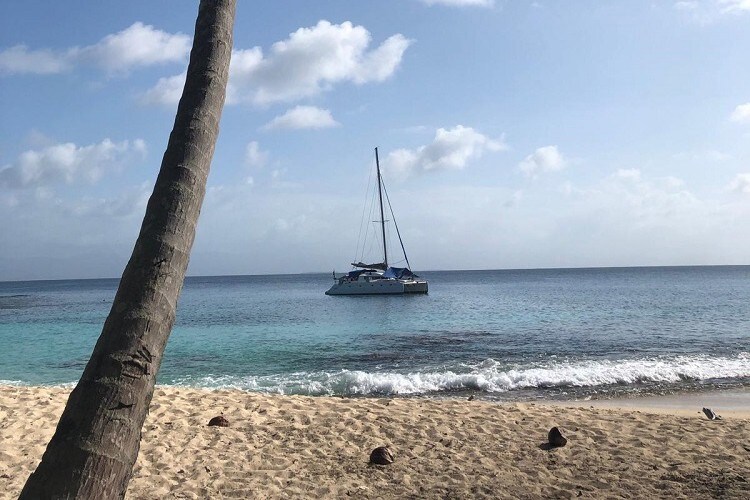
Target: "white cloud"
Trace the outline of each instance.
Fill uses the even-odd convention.
[[[332,116],[330,111],[312,106],[297,106],[282,115],[276,117],[262,127],[265,129],[314,129],[335,127],[339,124]]]
[[[254,47],[250,49],[235,49],[232,54],[230,65],[230,74],[227,89],[226,104],[234,104],[243,100],[246,88],[252,84],[248,82],[250,78],[257,70],[263,60],[263,53],[261,47]]]
[[[253,167],[261,167],[265,165],[268,159],[269,155],[268,151],[261,151],[258,141],[251,141],[246,148],[245,158],[245,162],[248,166]]]
[[[684,182],[674,177],[650,177],[645,170],[629,169],[569,190],[562,203],[550,191],[539,188],[524,205],[535,216],[531,224],[527,216],[521,221],[534,228],[535,234],[526,229],[522,240],[527,248],[554,248],[556,252],[539,251],[537,256],[545,266],[681,265],[743,262],[750,237],[748,218],[750,214],[750,197],[737,197],[733,200],[717,192],[715,197],[699,198],[687,188]],[[538,234],[538,246],[532,243]],[[521,258],[534,259],[533,254]]]
[[[738,123],[750,123],[750,103],[745,103],[737,106],[732,113],[730,117],[731,121]]]
[[[375,50],[367,51],[372,35],[362,26],[355,26],[349,21],[334,25],[322,19],[314,27],[297,29],[288,39],[274,43],[265,58],[257,47],[246,58],[243,65],[232,72],[230,80],[239,98],[259,104],[264,104],[280,101],[292,101],[317,94],[330,88],[333,84],[348,81],[358,84],[384,80],[391,76],[400,63],[404,52],[411,42],[399,34],[391,36]]]
[[[438,128],[432,143],[413,149],[398,149],[389,153],[386,163],[386,169],[403,179],[412,175],[431,171],[450,170],[459,170],[465,168],[469,161],[481,157],[485,151],[499,151],[507,149],[503,138],[491,139],[470,127],[458,125],[451,129]]]
[[[701,24],[708,24],[716,22],[729,15],[735,15],[750,12],[750,0],[683,0],[672,3],[674,9],[681,11],[690,19]]]
[[[9,191],[0,188],[0,205],[6,193],[14,196],[6,200],[13,204],[0,209],[4,216],[0,218],[0,233],[4,250],[0,257],[0,275],[8,279],[37,278],[61,278],[119,276],[126,263],[141,224],[147,201],[153,187],[153,180],[137,184],[119,186],[105,195],[89,186],[70,186],[59,190],[43,187]]]
[[[660,216],[676,215],[677,207],[691,205],[699,202],[692,193],[685,189],[685,184],[683,180],[673,176],[645,178],[640,169],[619,169],[609,178],[604,180],[597,188],[584,194],[588,196],[596,193],[604,198],[609,197],[613,200],[618,199],[631,207],[635,215],[648,215],[654,222],[661,221]]]
[[[74,201],[56,200],[57,207],[64,213],[76,217],[94,219],[105,219],[111,217],[123,218],[143,214],[154,186],[149,182],[145,182],[140,185],[127,187],[119,194],[111,198],[86,196]]]
[[[145,141],[138,139],[131,141],[113,142],[109,139],[104,139],[101,143],[84,146],[77,146],[72,143],[61,143],[39,150],[30,150],[22,153],[14,164],[0,167],[0,186],[11,188],[21,188],[38,187],[62,182],[71,184],[81,180],[93,183],[97,182],[107,170],[116,170],[133,157],[144,158],[146,151]]]
[[[350,78],[357,84],[362,84],[372,82],[381,82],[386,80],[394,73],[401,61],[405,51],[413,41],[406,38],[399,33],[388,38],[377,48],[367,53],[363,54],[358,64],[354,67]]]
[[[442,5],[454,7],[490,7],[494,6],[494,0],[420,0],[424,3],[430,6],[435,5]]]
[[[719,0],[719,2],[723,7],[723,12],[737,12],[750,11],[750,0]]]
[[[313,27],[297,29],[286,39],[273,44],[266,56],[260,47],[234,50],[232,57],[227,95],[227,104],[246,102],[258,105],[265,105],[277,102],[293,102],[329,90],[336,84],[346,82],[361,84],[384,81],[393,75],[400,63],[404,52],[412,42],[400,34],[393,35],[376,48],[368,50],[372,36],[363,26],[355,26],[349,21],[334,25],[322,19]],[[153,88],[146,93],[146,101],[173,104],[180,97],[172,91],[185,76],[179,76],[163,79]]]
[[[67,56],[46,49],[34,50],[30,50],[24,45],[16,45],[0,52],[0,74],[55,74],[68,70],[71,66]]]
[[[82,60],[90,61],[109,72],[122,72],[138,66],[147,66],[159,64],[184,62],[189,54],[191,42],[191,37],[181,33],[172,34],[156,29],[152,26],[137,22],[124,30],[117,33],[108,35],[96,44],[73,51],[76,57]]]
[[[730,182],[728,186],[728,190],[740,193],[750,194],[750,173],[741,173],[736,175],[734,179]]]
[[[519,163],[519,168],[530,177],[535,177],[544,172],[558,171],[562,169],[567,165],[567,161],[559,151],[556,145],[551,145],[538,148],[535,152],[527,156],[523,161]]]
[[[170,106],[176,105],[181,97],[186,78],[186,72],[169,77],[164,77],[159,79],[156,85],[141,95],[140,100],[141,104],[152,104]]]
[[[126,72],[135,67],[169,63],[178,63],[186,61],[190,50],[191,38],[183,33],[170,34],[139,22],[117,33],[108,35],[95,44],[82,47],[74,47],[58,52],[47,49],[30,50],[25,46],[19,45],[0,51],[0,73],[13,74],[31,73],[40,74],[48,74],[59,73],[81,63],[92,64],[109,73],[119,73]]]

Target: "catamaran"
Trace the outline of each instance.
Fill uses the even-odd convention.
[[[353,270],[337,278],[334,271],[333,276],[335,283],[325,293],[329,295],[399,294],[428,294],[428,282],[412,272],[406,253],[384,185],[379,164],[378,149],[375,147],[375,152],[380,220],[375,222],[379,223],[382,237],[383,255],[382,262],[370,264],[366,264],[361,261],[351,263]],[[383,196],[384,191],[402,250],[406,267],[393,267],[389,265],[387,248]]]

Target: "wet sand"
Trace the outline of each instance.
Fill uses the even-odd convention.
[[[690,416],[705,416],[702,411],[704,407],[709,408],[722,417],[730,416],[738,418],[750,419],[750,389],[734,389],[732,390],[699,392],[661,396],[648,396],[632,398],[624,398],[596,400],[586,400],[563,402],[559,403],[560,406],[576,406],[630,410],[634,409],[656,413]]]

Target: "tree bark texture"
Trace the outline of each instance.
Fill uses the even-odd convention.
[[[29,477],[21,494],[20,499],[74,498],[107,499],[124,497],[139,450],[142,426],[147,415],[164,350],[174,322],[178,297],[182,287],[204,194],[225,97],[232,46],[232,35],[236,0],[201,0],[185,85],[161,166],[132,255],[124,271],[110,312],[83,375],[70,396],[55,432],[35,472]]]

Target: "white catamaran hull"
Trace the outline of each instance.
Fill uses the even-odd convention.
[[[356,280],[358,281],[337,282],[325,293],[328,295],[374,295],[381,294],[386,295],[395,294],[428,293],[428,285],[427,281],[421,280],[383,280],[370,281]]]

